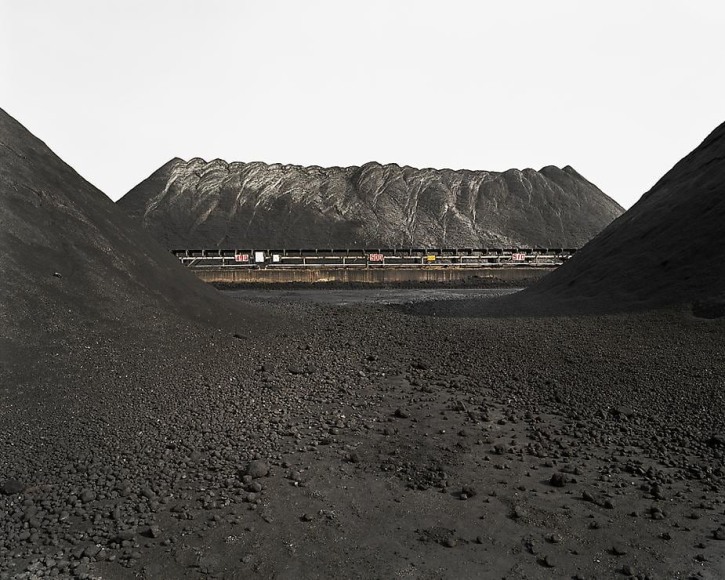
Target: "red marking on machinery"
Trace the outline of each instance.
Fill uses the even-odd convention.
[[[525,261],[526,254],[522,253],[513,253],[512,256],[512,261],[521,262]]]
[[[247,254],[236,254],[235,257],[235,261],[238,262],[243,262],[245,263],[249,262],[249,255]]]
[[[372,262],[383,262],[384,260],[384,254],[378,253],[373,253],[369,254],[369,261]]]

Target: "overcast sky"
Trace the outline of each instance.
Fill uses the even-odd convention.
[[[627,208],[725,118],[725,5],[724,1],[610,0],[381,1],[307,0],[0,0],[0,105],[90,181],[115,200],[172,157],[330,165],[358,165],[371,160],[416,166],[499,170],[569,164]]]

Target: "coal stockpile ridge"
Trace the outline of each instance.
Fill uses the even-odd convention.
[[[119,200],[118,204],[168,249],[196,248],[471,247],[581,247],[624,211],[619,205],[570,167],[515,170],[501,172],[424,169],[375,163],[345,168],[213,161],[196,158],[187,162],[177,158],[167,163]]]
[[[99,327],[105,320],[126,326],[145,327],[173,314],[216,324],[221,306],[228,303],[215,290],[201,283],[120,210],[110,199],[80,176],[11,116],[0,109],[0,284],[3,299],[0,311],[0,337],[7,346],[3,351],[7,355],[12,347],[33,345],[40,336],[67,333],[69,326]]]
[[[721,316],[725,299],[725,226],[725,123],[707,137],[702,144],[679,162],[665,175],[631,208],[582,249],[566,264],[523,293],[522,298],[531,297],[542,303],[549,301],[587,303],[608,309],[670,305],[693,303],[696,314],[708,317]]]

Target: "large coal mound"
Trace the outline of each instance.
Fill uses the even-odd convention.
[[[196,158],[189,161],[174,158],[118,201],[121,207],[168,249],[197,248],[467,247],[581,247],[624,211],[619,205],[570,167],[516,170],[501,173],[484,171],[420,169],[372,163],[347,168],[211,161]]]
[[[589,302],[606,307],[646,307],[693,303],[695,314],[712,318],[722,314],[725,295],[725,127],[723,123],[706,138],[702,144],[679,162],[664,176],[630,209],[581,250],[566,264],[526,291],[525,295],[562,302]]]
[[[108,197],[85,180],[13,118],[0,109],[0,291],[3,297],[0,308],[0,338],[7,346],[29,345],[48,333],[67,333],[70,327],[95,327],[104,322],[145,327],[164,316],[177,315],[215,324],[226,301],[213,289],[201,283],[120,210]]]

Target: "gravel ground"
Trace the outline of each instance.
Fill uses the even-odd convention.
[[[163,317],[147,332],[122,327],[68,328],[39,337],[32,353],[0,367],[0,578],[486,578],[721,578],[725,576],[725,368],[722,349],[725,319],[700,319],[683,309],[608,315],[468,318],[460,315],[434,316],[441,303],[427,303],[413,313],[379,305],[348,306],[285,302],[268,305],[269,323],[231,333]]]
[[[271,291],[254,288],[224,291],[227,296],[239,298],[254,302],[268,303],[292,303],[305,302],[339,306],[362,305],[401,305],[420,304],[425,305],[433,301],[447,303],[452,300],[477,300],[510,294],[520,290],[513,288],[484,289],[460,288],[421,288],[409,289],[393,288],[361,289],[328,289],[318,288],[287,289],[281,288]]]

